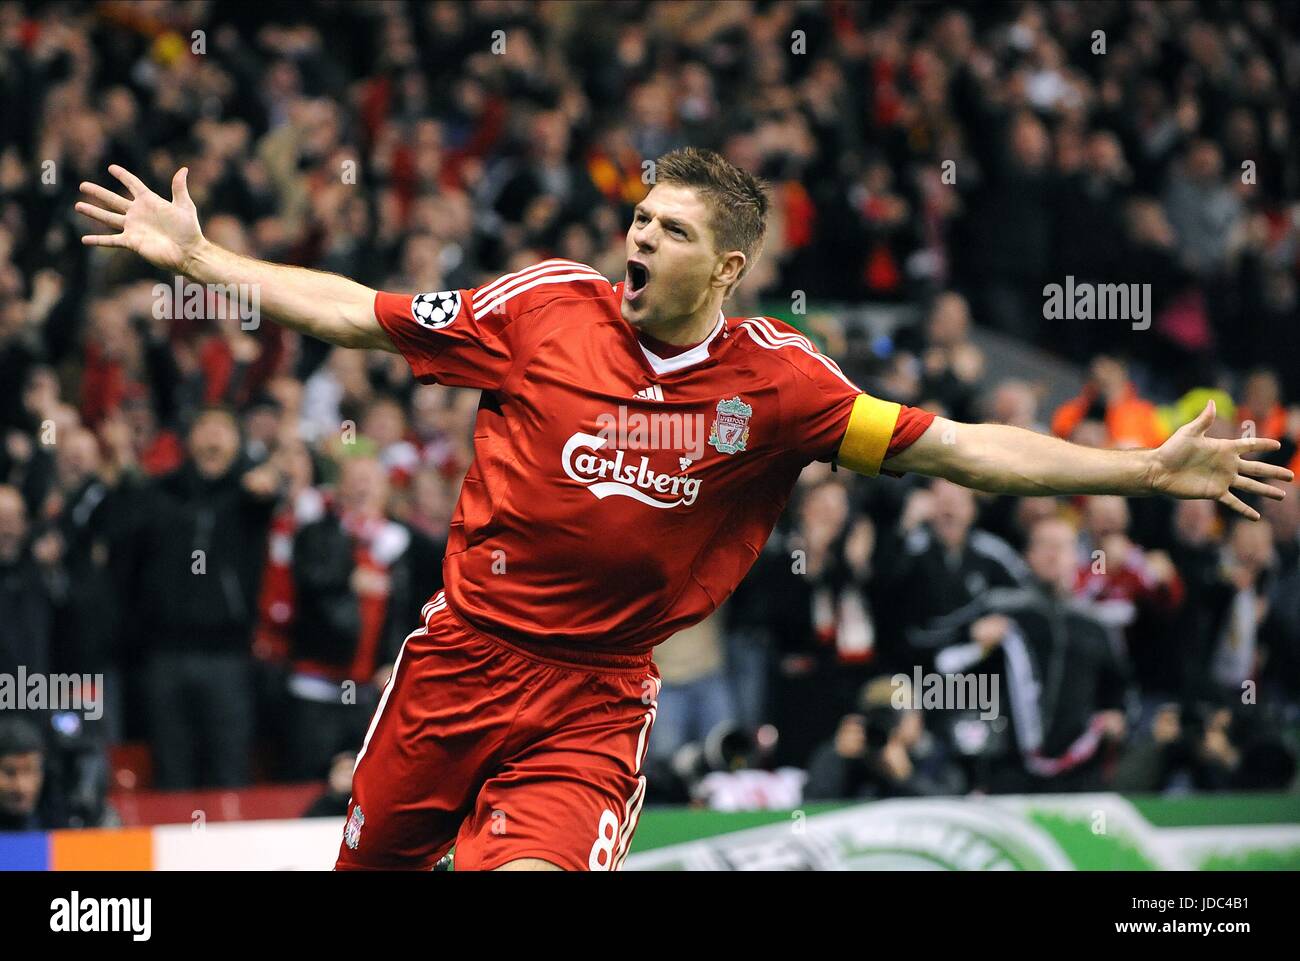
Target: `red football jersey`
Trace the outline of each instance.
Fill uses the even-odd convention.
[[[760,552],[805,465],[834,457],[860,389],[796,330],[772,318],[719,318],[707,340],[670,358],[654,355],[620,313],[622,289],[589,266],[552,259],[477,288],[413,295],[377,294],[375,316],[421,381],[482,390],[474,435],[475,457],[459,496],[444,561],[445,590],[452,608],[475,629],[526,646],[640,653],[707,616],[734,590]],[[933,415],[905,406],[897,418],[886,456],[899,452],[923,433]]]

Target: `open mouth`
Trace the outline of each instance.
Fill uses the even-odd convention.
[[[644,289],[648,282],[651,273],[645,265],[638,262],[628,261],[627,268],[627,278],[626,289],[633,300]]]

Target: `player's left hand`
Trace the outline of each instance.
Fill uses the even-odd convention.
[[[1229,439],[1211,438],[1206,433],[1215,420],[1216,407],[1212,399],[1196,418],[1179,429],[1154,451],[1152,487],[1155,492],[1182,499],[1213,499],[1251,520],[1258,520],[1260,515],[1236,496],[1232,490],[1279,500],[1285,496],[1284,490],[1265,481],[1292,482],[1294,475],[1288,468],[1246,459],[1246,455],[1279,450],[1278,440],[1253,437]]]

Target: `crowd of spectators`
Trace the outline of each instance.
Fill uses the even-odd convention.
[[[382,290],[466,288],[549,256],[578,260],[619,278],[631,206],[647,191],[644,162],[680,145],[709,146],[771,181],[774,201],[766,251],[726,310],[806,321],[834,354],[845,346],[835,305],[904,304],[922,309],[924,322],[845,360],[864,389],[960,419],[993,419],[1099,446],[1155,445],[1214,396],[1223,432],[1277,436],[1290,463],[1300,434],[1300,149],[1300,20],[1294,7],[1265,3],[479,2],[230,4],[165,1],[0,5],[0,668],[103,674],[103,742],[148,741],[157,787],[236,786],[264,779],[337,778],[361,737],[398,644],[439,582],[442,543],[471,448],[477,393],[415,383],[399,357],[342,350],[264,324],[250,329],[216,309],[185,311],[172,283],[128,254],[79,246],[78,184],[119,162],[160,190],[183,164],[208,237],[251,256],[341,273]],[[865,480],[813,464],[753,573],[714,619],[660,649],[666,684],[653,748],[663,797],[685,796],[702,768],[746,764],[807,769],[810,796],[841,797],[998,790],[1286,787],[1292,780],[1300,685],[1300,496],[1266,505],[1259,525],[1231,520],[1209,503],[988,497],[916,478]],[[917,668],[998,675],[1006,718],[896,710],[879,678]],[[1084,391],[1057,410],[1042,409],[1043,384],[1004,376],[973,335],[984,327],[1052,351],[1086,371]],[[1049,320],[1043,286],[1072,283],[1149,284],[1150,319]],[[7,729],[15,758],[37,755],[30,736]],[[789,313],[803,293],[817,319]]]

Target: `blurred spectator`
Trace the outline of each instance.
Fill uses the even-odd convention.
[[[0,718],[0,831],[35,831],[48,827],[43,822],[38,809],[44,785],[45,744],[38,729],[28,720],[16,717]]]
[[[0,449],[0,482],[17,490],[29,511],[36,511],[43,501],[53,480],[54,466],[50,452],[36,441],[36,429],[29,432],[15,428],[6,432],[3,445]],[[34,373],[33,379],[39,378],[48,371]],[[42,427],[46,426],[46,422],[37,422]]]
[[[859,699],[860,712],[844,716],[832,741],[819,747],[810,760],[805,795],[809,800],[843,800],[861,798],[909,797],[959,793],[965,788],[959,770],[948,760],[943,744],[928,731],[922,710],[896,708],[895,697],[912,704],[909,679],[897,686],[890,678],[881,677],[864,686]]]
[[[1252,431],[1254,436],[1284,438],[1288,435],[1287,412],[1281,402],[1281,387],[1278,377],[1271,369],[1257,368],[1248,374],[1242,387],[1241,400],[1236,412],[1241,429]]]
[[[1185,264],[1196,273],[1211,275],[1224,268],[1227,249],[1226,244],[1241,214],[1241,205],[1237,195],[1224,179],[1222,153],[1217,144],[1207,140],[1197,140],[1188,147],[1180,163],[1174,168],[1164,199],[1169,218],[1178,239],[1178,246]]]
[[[32,674],[49,672],[52,661],[51,647],[56,605],[64,593],[58,567],[59,548],[56,537],[48,535],[33,543],[29,538],[29,527],[26,508],[18,491],[11,486],[0,485],[0,673],[15,676],[20,665]]]
[[[106,805],[107,769],[99,740],[87,734],[77,715],[41,712],[17,715],[8,713],[0,719],[0,831],[32,831],[65,828],[109,826],[117,817]]]
[[[399,487],[406,487],[419,462],[419,453],[415,445],[406,439],[407,429],[405,413],[401,403],[390,397],[378,397],[368,406],[359,426],[362,434],[376,444],[380,462],[388,472],[390,482]]]
[[[1033,112],[987,101],[976,106],[979,116],[971,122],[989,134],[972,137],[979,150],[979,169],[986,179],[973,192],[970,225],[972,249],[971,273],[982,276],[981,311],[990,324],[1009,334],[1033,341],[1042,338],[1043,286],[1052,271],[1053,212],[1060,204],[1061,193],[1058,175],[1050,168],[1051,143],[1047,127]]]
[[[1016,380],[1004,380],[995,387],[988,400],[986,413],[983,419],[993,422],[1007,424],[1042,433],[1047,433],[1047,426],[1039,419],[1038,398],[1032,385],[1024,381]]]
[[[1273,552],[1276,559],[1276,576],[1268,601],[1267,615],[1261,627],[1261,637],[1266,653],[1259,675],[1261,687],[1265,689],[1260,695],[1273,702],[1300,704],[1300,490],[1293,484],[1288,490],[1287,498],[1279,502],[1270,501],[1261,509],[1273,532]]]
[[[1298,768],[1294,750],[1260,724],[1252,724],[1247,713],[1200,704],[1187,713],[1173,703],[1160,706],[1148,731],[1133,740],[1116,767],[1115,789],[1132,792],[1207,790],[1285,790],[1291,786]]]
[[[793,527],[786,541],[784,572],[780,582],[783,602],[770,610],[776,661],[771,696],[772,718],[781,733],[777,759],[782,763],[803,763],[827,727],[849,707],[877,652],[875,621],[862,586],[874,547],[874,532],[868,518],[852,518],[847,491],[842,484],[825,478],[801,482]]]
[[[124,683],[120,642],[122,630],[121,592],[124,586],[118,562],[123,558],[130,514],[129,496],[103,467],[98,438],[90,431],[79,427],[57,444],[55,484],[44,505],[47,532],[41,540],[58,565],[54,631],[61,641],[53,652],[53,670],[80,674],[105,675],[106,692],[102,692],[110,741],[120,740],[124,722]]]
[[[961,421],[977,420],[975,402],[984,369],[984,356],[970,338],[970,313],[965,298],[952,292],[940,295],[933,304],[926,327],[926,345],[922,354],[923,373],[920,393],[923,398],[940,404],[949,417]]]
[[[960,610],[916,633],[920,644],[943,647],[935,661],[937,671],[960,674],[992,658],[983,670],[996,672],[1001,680],[1002,712],[1010,721],[1017,749],[1005,755],[991,776],[990,790],[1031,792],[1099,789],[1101,772],[1106,742],[1122,742],[1126,732],[1124,701],[1126,669],[1111,632],[1100,619],[1071,599],[1077,568],[1077,534],[1065,520],[1049,518],[1035,524],[1025,558],[1036,582],[1033,587],[988,591]]]
[[[1185,586],[1168,554],[1159,550],[1147,551],[1133,541],[1128,534],[1129,516],[1124,498],[1092,496],[1085,499],[1083,550],[1074,587],[1074,595],[1096,606],[1098,614],[1109,624],[1124,631],[1126,655],[1145,698],[1162,698],[1177,693],[1180,678],[1171,667],[1184,654],[1183,639],[1171,630],[1186,596]]]
[[[655,661],[660,671],[662,682],[657,698],[658,708],[655,720],[655,736],[650,740],[649,753],[659,758],[669,758],[688,742],[703,741],[715,730],[734,721],[734,710],[724,672],[724,653],[721,632],[726,618],[725,607],[698,624],[675,634],[656,649]]]
[[[1210,686],[1221,696],[1240,700],[1243,684],[1256,678],[1264,656],[1261,643],[1260,626],[1268,613],[1268,599],[1276,561],[1272,545],[1270,525],[1265,521],[1252,523],[1243,519],[1231,526],[1222,563],[1220,581],[1198,599],[1212,614],[1214,626],[1208,668]]]
[[[887,598],[891,630],[901,635],[910,627],[926,624],[965,606],[991,588],[1012,588],[1029,582],[1029,569],[1009,545],[998,537],[973,527],[977,514],[975,493],[945,480],[936,479],[926,488],[912,491],[897,527],[897,543],[887,563],[882,564],[875,585],[878,596],[877,606],[883,608]],[[901,652],[905,671],[918,662],[927,670],[932,664],[933,651],[909,648]]]
[[[403,640],[420,617],[421,604],[440,586],[431,542],[407,526],[386,517],[389,488],[383,466],[374,458],[358,456],[344,462],[335,501],[318,520],[304,524],[293,539],[293,590],[294,598],[286,774],[291,780],[322,777],[331,758],[340,750],[359,743]]]
[[[293,575],[293,543],[297,532],[304,526],[321,519],[327,507],[326,495],[315,485],[316,468],[309,450],[302,442],[291,441],[280,450],[279,464],[284,472],[286,489],[270,521],[266,562],[262,574],[254,652],[259,659],[270,662],[283,662],[290,652],[296,600]]]
[[[1064,404],[1053,415],[1051,426],[1055,435],[1068,439],[1075,439],[1080,425],[1089,421],[1104,423],[1108,447],[1157,447],[1167,436],[1160,423],[1155,406],[1139,396],[1123,362],[1111,357],[1099,356],[1091,363],[1090,378],[1081,395]]]
[[[1169,554],[1186,588],[1187,598],[1176,615],[1169,635],[1176,646],[1176,656],[1160,665],[1167,683],[1180,699],[1190,700],[1205,694],[1207,682],[1205,676],[1211,642],[1218,616],[1215,606],[1203,601],[1220,589],[1222,526],[1213,503],[1198,501],[1180,501],[1175,507],[1172,542]]]
[[[147,645],[147,695],[158,786],[163,788],[234,787],[250,783],[253,728],[252,635],[266,535],[281,478],[272,464],[248,470],[240,459],[240,428],[228,411],[210,408],[197,418],[188,436],[188,458],[179,470],[151,484],[142,494],[140,523],[132,544],[130,611],[134,614],[139,638]]]

